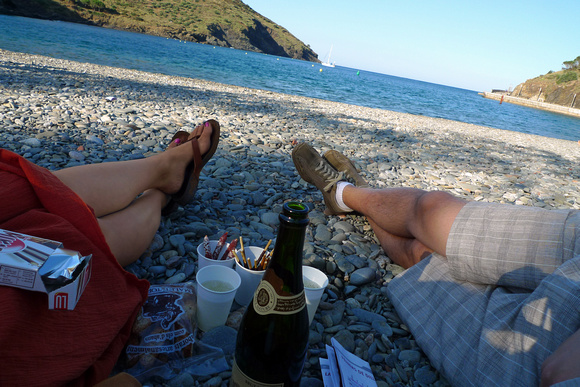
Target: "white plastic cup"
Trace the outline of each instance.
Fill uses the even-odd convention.
[[[227,258],[223,260],[218,260],[210,259],[205,257],[205,251],[202,243],[197,247],[198,259],[198,271],[204,267],[211,265],[219,265],[228,267],[233,269],[235,258]],[[213,252],[218,243],[215,239],[208,242],[210,246],[210,250],[213,254]],[[230,243],[225,243],[220,253],[220,257],[226,250]]]
[[[237,303],[243,306],[247,306],[253,298],[254,293],[258,286],[264,274],[265,270],[251,270],[244,267],[236,260],[235,269],[241,278],[241,284],[236,294],[235,299]],[[258,259],[264,248],[254,246],[245,247],[246,259],[253,263]],[[241,252],[238,249],[237,254],[241,261],[242,259]]]
[[[323,293],[328,284],[328,278],[326,274],[316,268],[309,266],[302,266],[303,272],[304,287],[309,320],[309,324],[311,324],[321,299]]]
[[[240,276],[231,268],[219,265],[210,265],[199,270],[196,276],[197,288],[197,321],[199,329],[206,332],[216,327],[225,325],[234,299],[235,294],[241,283]]]

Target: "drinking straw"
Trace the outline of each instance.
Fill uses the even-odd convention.
[[[217,260],[219,257],[219,255],[226,241],[228,232],[226,231],[220,238],[214,251],[212,257],[212,259]]]
[[[204,256],[209,259],[213,258],[212,257],[211,251],[210,248],[209,237],[206,235],[205,234],[203,245],[204,252]]]
[[[257,260],[255,260],[256,264],[256,268],[258,268],[262,265],[267,253],[267,249],[268,249],[272,241],[271,239],[270,239]]]
[[[220,260],[225,260],[227,256],[231,255],[230,254],[235,248],[237,244],[237,239],[234,239],[229,245],[225,252],[224,253],[221,257]]]
[[[241,235],[239,238],[241,247],[240,251],[242,256],[243,261],[245,266],[251,269],[251,264],[247,261],[244,248],[243,239]]]

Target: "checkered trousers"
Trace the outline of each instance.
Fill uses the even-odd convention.
[[[455,386],[533,386],[539,383],[541,364],[562,342],[580,328],[580,212],[575,210],[547,210],[529,207],[470,202],[459,213],[451,229],[447,245],[447,257],[433,254],[397,277],[389,284],[388,293],[397,311],[435,367]]]

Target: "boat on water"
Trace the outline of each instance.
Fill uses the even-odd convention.
[[[331,45],[330,51],[327,57],[327,59],[326,61],[321,63],[323,66],[330,67],[335,67],[335,63],[330,61],[332,50],[333,46]]]

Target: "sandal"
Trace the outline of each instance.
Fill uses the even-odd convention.
[[[170,200],[163,209],[162,214],[167,215],[174,211],[178,206],[187,204],[194,196],[198,186],[200,174],[202,169],[216,152],[218,146],[220,134],[220,126],[218,122],[214,120],[208,120],[203,125],[212,127],[212,133],[210,141],[210,147],[206,153],[202,156],[200,150],[198,140],[203,133],[203,126],[201,133],[184,141],[182,135],[177,136],[178,141],[176,146],[180,146],[186,143],[191,142],[194,155],[193,161],[190,162],[186,168],[184,181],[180,189],[174,194],[170,195]],[[174,137],[178,135],[179,131]]]
[[[168,148],[173,148],[180,145],[188,140],[189,134],[188,132],[179,130],[181,131],[176,132],[172,138],[168,146]]]

